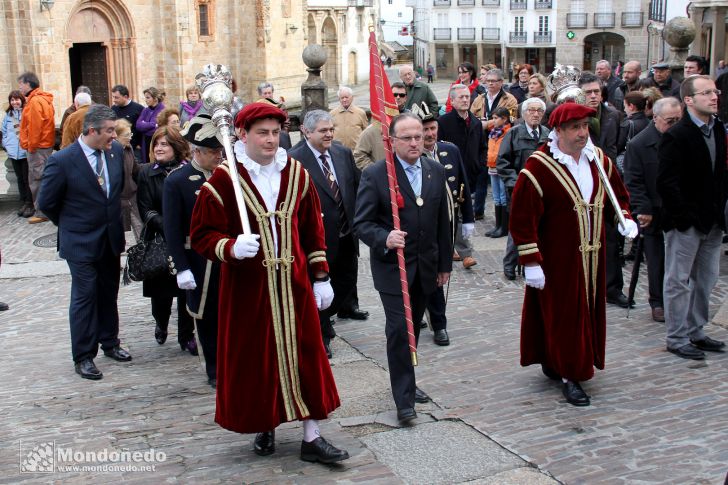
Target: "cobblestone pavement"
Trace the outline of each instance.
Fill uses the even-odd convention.
[[[361,307],[372,313],[367,322],[337,321],[332,365],[343,404],[322,426],[322,433],[353,456],[341,466],[328,467],[301,462],[297,456],[302,429],[296,422],[279,427],[277,453],[262,459],[250,452],[252,436],[227,432],[214,423],[214,393],[207,385],[198,360],[176,347],[173,322],[168,342],[160,347],[154,340],[149,304],[137,283],[120,290],[121,338],[134,357],[131,363],[117,363],[101,355],[96,362],[106,376],[99,382],[82,381],[72,370],[67,315],[70,278],[53,250],[32,246],[32,240],[55,232],[50,223],[31,226],[16,217],[8,204],[0,206],[0,237],[4,263],[0,271],[0,300],[8,302],[12,309],[0,314],[0,341],[3,354],[0,435],[5,438],[0,458],[0,483],[242,483],[472,483],[483,484],[720,483],[728,468],[728,358],[725,354],[711,354],[705,363],[684,361],[664,351],[664,327],[649,320],[644,273],[638,291],[638,306],[627,319],[623,309],[608,308],[607,368],[584,386],[594,399],[591,408],[576,408],[566,404],[558,386],[545,379],[536,367],[519,367],[518,343],[522,281],[509,282],[502,277],[500,259],[505,239],[474,238],[478,265],[468,271],[457,265],[449,291],[450,347],[435,347],[428,331],[422,333],[419,352],[418,383],[435,401],[418,407],[419,417],[413,428],[398,428],[386,370],[381,304],[371,284],[365,249],[359,266]],[[56,447],[76,451],[162,451],[166,458],[153,463],[155,471],[59,471],[52,474],[20,473],[20,463],[35,446],[55,441]],[[714,312],[728,293],[728,275],[723,271],[713,296]],[[711,324],[709,334],[728,340],[728,329]],[[491,224],[491,217],[477,227],[480,234]]]

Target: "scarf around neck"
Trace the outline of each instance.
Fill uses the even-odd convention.
[[[180,104],[184,111],[188,114],[190,118],[195,116],[202,106],[202,104],[200,101],[196,101],[193,105],[192,103],[187,101],[180,102]]]

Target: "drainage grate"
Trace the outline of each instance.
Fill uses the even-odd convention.
[[[42,236],[33,241],[33,245],[38,247],[45,248],[57,248],[57,233],[53,233],[48,235]]]

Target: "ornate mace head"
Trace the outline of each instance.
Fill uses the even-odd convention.
[[[567,65],[556,64],[553,72],[547,79],[547,84],[549,88],[554,94],[554,101],[557,105],[567,101],[573,101],[582,105],[586,103],[586,99],[584,93],[578,86],[578,82],[581,75],[581,70],[573,66]]]
[[[232,75],[226,66],[219,64],[206,64],[203,69],[195,78],[195,82],[201,93],[201,99],[206,110],[212,116],[212,120],[215,125],[219,127],[222,122],[232,127],[232,116],[230,112],[233,99],[233,94],[231,89],[232,79]]]

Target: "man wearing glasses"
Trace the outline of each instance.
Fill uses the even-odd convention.
[[[661,219],[662,201],[657,191],[658,147],[663,134],[681,119],[681,107],[679,101],[673,97],[658,99],[653,108],[653,121],[628,143],[624,161],[624,179],[630,195],[632,213],[639,224],[644,240],[643,246],[648,262],[649,301],[653,320],[657,322],[665,322],[663,298],[664,260],[665,256],[663,230]]]
[[[397,249],[403,247],[415,335],[417,339],[428,296],[448,281],[452,265],[452,244],[450,225],[450,209],[452,202],[446,184],[445,168],[437,162],[422,155],[424,140],[423,126],[420,118],[411,113],[405,113],[393,118],[389,131],[395,156],[394,163],[402,203],[399,208],[400,230],[394,230],[386,165],[385,160],[380,160],[362,173],[356,203],[354,222],[354,234],[370,248],[370,263],[375,289],[379,291],[386,318],[385,331],[387,342],[387,356],[392,392],[400,422],[408,422],[416,418],[415,403],[427,402],[429,398],[416,387],[415,372],[410,356],[398,262]]]
[[[407,65],[400,67],[399,72],[400,78],[406,87],[407,96],[405,108],[411,109],[413,105],[421,105],[424,101],[432,113],[439,113],[439,108],[437,98],[433,92],[427,84],[417,80],[412,66]]]
[[[705,360],[705,351],[724,352],[725,344],[706,335],[703,328],[709,319],[709,298],[718,277],[722,232],[725,228],[724,210],[726,199],[726,141],[724,124],[715,116],[718,109],[718,97],[721,93],[710,78],[704,74],[688,77],[682,84],[680,93],[687,108],[680,121],[664,133],[658,149],[659,165],[657,179],[657,190],[662,200],[662,225],[665,232],[665,273],[664,292],[667,350],[685,359]]]
[[[356,145],[353,151],[354,158],[356,166],[360,171],[380,160],[385,158],[385,153],[381,130],[381,124],[378,120],[373,119],[371,124],[362,132]],[[405,107],[407,93],[405,85],[401,82],[394,82],[391,87],[394,98],[400,113],[408,111]]]

